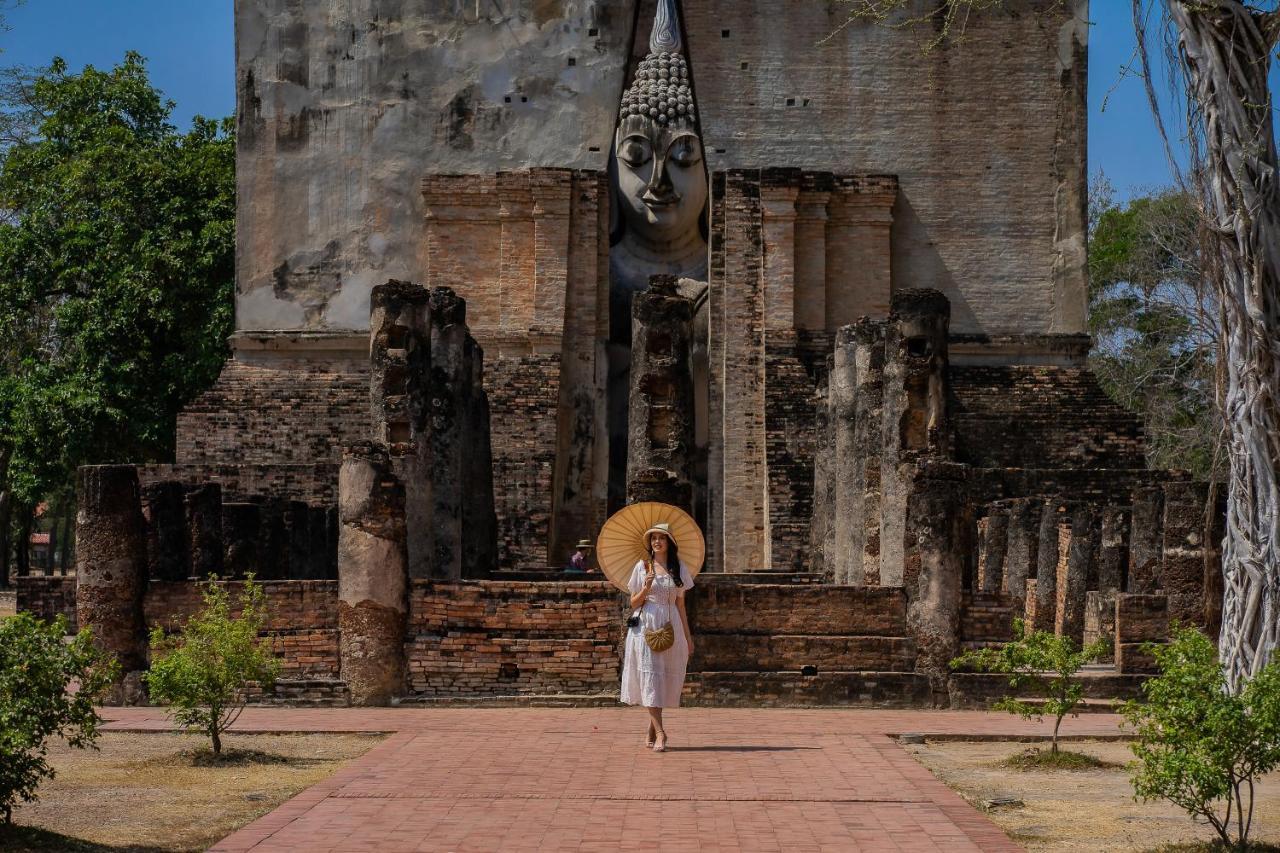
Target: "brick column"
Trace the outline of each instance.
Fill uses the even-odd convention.
[[[796,327],[796,225],[798,217],[796,203],[800,188],[796,186],[766,184],[761,186],[761,201],[764,248],[764,325],[767,337],[770,331],[793,331]]]
[[[1005,557],[1008,545],[1009,515],[1006,507],[999,503],[990,505],[983,535],[983,545],[981,583],[981,591],[991,593],[999,593],[1003,587]]]
[[[627,503],[649,500],[668,502],[692,512],[694,454],[695,450],[693,388],[690,357],[692,340],[693,302],[678,293],[676,276],[652,275],[648,289],[635,295],[632,302],[632,337],[628,423]]]
[[[1060,541],[1059,522],[1059,502],[1057,498],[1047,498],[1042,501],[1039,527],[1035,595],[1036,599],[1034,623],[1028,626],[1031,630],[1054,631],[1056,624],[1057,602],[1057,579]]]
[[[854,326],[842,326],[836,333],[832,366],[828,382],[828,396],[833,442],[833,514],[831,549],[827,556],[827,565],[836,584],[863,584],[862,556],[865,533],[862,522],[864,497],[855,471],[865,464],[856,447],[857,376],[856,339]]]
[[[893,295],[892,313],[885,332],[885,357],[882,432],[880,577],[882,585],[895,586],[909,582],[904,563],[905,508],[914,464],[922,458],[947,459],[951,443],[947,418],[947,344],[950,310],[948,301],[938,290],[901,290]]]
[[[1089,576],[1096,572],[1096,567],[1100,534],[1098,513],[1095,507],[1085,504],[1076,508],[1071,518],[1071,534],[1062,607],[1057,620],[1057,633],[1081,641],[1084,633],[1086,594]]]
[[[141,488],[142,510],[144,519],[147,557],[147,574],[151,580],[175,581],[187,579],[190,567],[189,540],[184,502],[184,489],[181,483],[174,481],[163,481],[149,484]]]
[[[1026,595],[1025,584],[1035,567],[1038,553],[1038,537],[1041,505],[1039,500],[1031,498],[1020,498],[1010,501],[1009,510],[1008,540],[1005,564],[1005,589],[1021,607]]]
[[[147,667],[147,636],[142,605],[147,586],[146,547],[136,466],[130,465],[81,466],[77,472],[76,561],[77,584],[76,607],[78,626],[92,629],[96,645],[119,660],[120,676],[105,704],[144,704],[145,696],[140,675]]]
[[[1182,482],[1166,482],[1164,490],[1164,516],[1162,528],[1162,551],[1161,588],[1168,600],[1169,618],[1184,623],[1205,627],[1205,542],[1204,527],[1208,488],[1206,483]]]
[[[846,186],[837,186],[831,194],[828,206],[825,265],[827,274],[825,309],[829,330],[853,322],[860,317],[884,318],[891,309],[890,238],[894,193],[863,193]]]
[[[405,524],[405,488],[393,472],[393,463],[385,449],[371,442],[347,448],[339,473],[339,591],[338,614],[340,674],[348,686],[353,705],[387,705],[392,697],[404,694],[407,674],[405,645],[408,581],[408,555]]]
[[[1153,595],[1162,584],[1159,576],[1162,548],[1161,520],[1163,512],[1163,491],[1158,487],[1145,487],[1134,490],[1131,531],[1130,564],[1128,592]]]
[[[830,192],[803,189],[795,202],[794,245],[794,321],[797,329],[826,330],[826,281],[827,277],[826,258],[826,232],[828,217],[827,208]]]
[[[1158,671],[1153,656],[1143,649],[1145,643],[1162,643],[1168,640],[1169,617],[1166,597],[1162,595],[1120,593],[1116,595],[1115,628],[1115,666],[1119,673],[1149,673]]]
[[[190,576],[205,581],[211,575],[221,575],[223,571],[222,500],[221,484],[216,483],[206,483],[187,490],[184,500],[184,508],[189,539]]]
[[[1129,512],[1122,507],[1108,506],[1102,511],[1101,530],[1098,561],[1098,589],[1102,591],[1123,590],[1129,545]]]
[[[860,514],[847,522],[862,527],[861,550],[852,567],[851,582],[872,585],[881,585],[881,515],[882,497],[881,472],[884,451],[883,422],[885,347],[885,323],[862,319],[854,323],[856,374],[857,381],[853,449],[855,455],[854,488],[861,493]],[[861,579],[857,577],[859,570],[860,561]]]
[[[928,677],[936,704],[945,707],[950,661],[959,650],[960,610],[962,596],[961,581],[964,559],[961,544],[965,538],[960,528],[965,522],[965,496],[959,467],[925,463],[914,478],[907,507],[908,562],[912,563],[914,582],[908,590],[908,622],[917,646],[917,670]]]

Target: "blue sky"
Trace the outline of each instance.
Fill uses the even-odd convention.
[[[232,0],[27,0],[6,13],[12,29],[0,35],[0,63],[42,65],[59,54],[75,69],[87,64],[110,66],[132,48],[147,57],[153,81],[176,103],[175,121],[184,128],[195,113],[221,117],[234,111],[234,44],[232,22]],[[1169,172],[1139,79],[1121,76],[1121,68],[1131,60],[1134,45],[1128,0],[1093,0],[1091,14],[1094,24],[1090,37],[1089,123],[1090,175],[1102,170],[1123,198],[1136,189],[1169,183]]]

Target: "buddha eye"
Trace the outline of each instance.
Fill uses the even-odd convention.
[[[691,137],[683,137],[675,142],[669,150],[668,158],[680,166],[689,166],[698,162],[700,155],[696,142]]]
[[[644,137],[633,136],[624,140],[619,147],[618,156],[622,161],[633,168],[641,166],[648,162],[652,156],[651,144]]]

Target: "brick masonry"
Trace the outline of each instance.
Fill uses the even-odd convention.
[[[78,630],[76,612],[76,576],[50,577],[27,576],[14,578],[14,583],[16,590],[16,607],[18,612],[28,612],[38,619],[51,620],[60,614],[67,618],[70,631]]]

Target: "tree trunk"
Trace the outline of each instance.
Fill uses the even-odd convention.
[[[11,491],[8,481],[8,470],[11,457],[11,449],[6,447],[0,450],[0,588],[8,588],[10,584],[10,533],[11,511]]]
[[[34,518],[34,507],[23,506],[19,509],[21,521],[19,527],[16,554],[16,568],[18,577],[27,577],[30,573],[30,540]]]
[[[60,555],[59,574],[63,577],[67,576],[71,558],[71,553],[73,549],[74,539],[73,527],[74,523],[74,500],[70,507],[65,511],[60,538],[61,551]]]
[[[1225,591],[1219,647],[1228,682],[1235,691],[1266,664],[1280,639],[1280,372],[1280,199],[1277,193],[1277,161],[1267,77],[1275,36],[1275,17],[1251,11],[1237,0],[1166,0],[1177,31],[1206,162],[1198,174],[1219,294],[1226,386],[1223,399],[1229,461],[1227,521],[1222,555]]]

